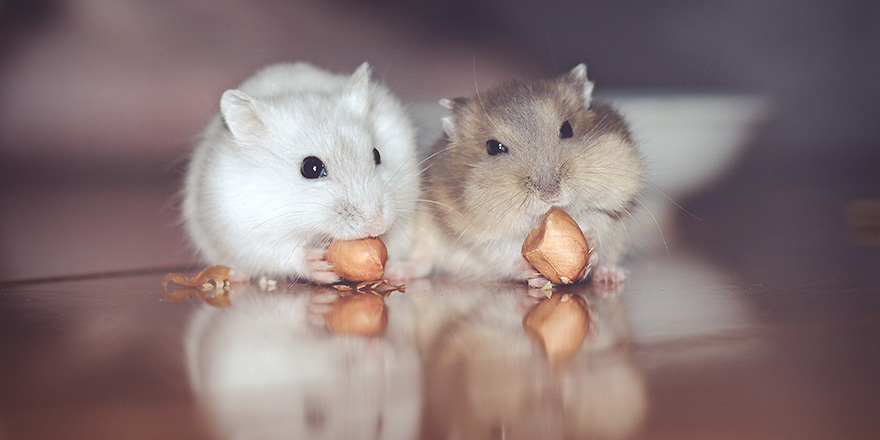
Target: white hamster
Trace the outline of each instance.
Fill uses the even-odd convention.
[[[416,252],[416,258],[433,257],[435,266],[446,272],[483,279],[511,279],[527,281],[535,287],[547,282],[520,255],[521,246],[528,233],[551,207],[559,207],[567,211],[583,230],[594,250],[587,276],[604,283],[615,284],[625,278],[619,262],[626,246],[626,223],[644,181],[644,164],[624,120],[610,105],[592,99],[593,82],[587,80],[585,66],[581,64],[569,72],[553,79],[530,81],[510,81],[471,97],[442,101],[452,114],[443,120],[445,135],[436,146],[427,169],[426,194],[432,204],[419,207],[438,226],[418,237],[427,237]]]
[[[351,76],[335,74],[301,62],[267,66],[236,88],[222,93],[220,112],[208,125],[187,169],[181,214],[192,242],[206,263],[230,265],[238,278],[283,277],[330,284],[339,280],[324,258],[329,241],[379,236],[389,249],[389,268],[409,254],[411,227],[410,223],[420,191],[420,178],[416,158],[414,129],[400,102],[383,86],[371,81],[369,63],[363,63]]]

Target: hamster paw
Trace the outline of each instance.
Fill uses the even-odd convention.
[[[319,284],[332,284],[340,282],[341,278],[337,274],[332,271],[332,265],[326,259],[326,249],[314,249],[306,251],[306,260],[308,271],[307,278],[313,282]]]
[[[546,287],[548,282],[549,283],[553,284],[546,278],[539,274],[537,277],[531,278],[527,280],[529,287],[537,289],[542,289]]]
[[[596,252],[598,245],[598,241],[593,231],[586,231],[584,235],[586,239],[589,250],[589,256],[587,264],[587,270],[584,277],[585,278],[589,275],[592,269],[596,268],[598,261],[598,252]]]
[[[545,287],[550,281],[534,268],[528,261],[523,258],[519,258],[514,264],[515,276],[516,280],[526,281],[530,287],[539,289]]]
[[[408,281],[412,279],[422,278],[430,274],[432,267],[431,260],[415,260],[411,261],[389,260],[385,266],[384,278],[394,282],[401,282]]]

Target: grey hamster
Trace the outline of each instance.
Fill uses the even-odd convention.
[[[557,78],[531,81],[510,81],[471,97],[440,101],[452,113],[442,121],[445,135],[435,146],[426,173],[426,194],[430,202],[422,204],[423,222],[430,222],[416,251],[420,258],[431,259],[436,269],[452,274],[484,279],[503,279],[527,281],[535,287],[547,282],[520,255],[521,246],[528,233],[551,207],[560,207],[569,213],[582,229],[594,250],[585,279],[591,277],[598,282],[617,283],[626,276],[619,264],[627,244],[625,223],[634,207],[644,179],[644,163],[624,119],[609,104],[592,99],[593,83],[586,78],[586,66],[582,64]]]

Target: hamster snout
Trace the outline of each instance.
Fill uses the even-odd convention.
[[[557,170],[538,173],[533,175],[529,175],[524,178],[522,183],[526,191],[537,196],[540,200],[550,204],[555,204],[560,202],[562,179],[562,175]]]
[[[375,237],[387,232],[394,219],[392,214],[383,209],[383,203],[363,203],[359,204],[351,201],[344,201],[339,203],[336,211],[342,221],[348,225],[353,234],[353,238],[358,238],[366,236]]]

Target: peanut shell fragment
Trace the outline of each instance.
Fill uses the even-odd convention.
[[[181,302],[191,296],[198,297],[210,305],[217,307],[225,307],[230,305],[229,291],[230,285],[229,266],[215,265],[203,270],[191,278],[179,273],[168,273],[163,280],[163,288],[166,301],[174,303]]]

